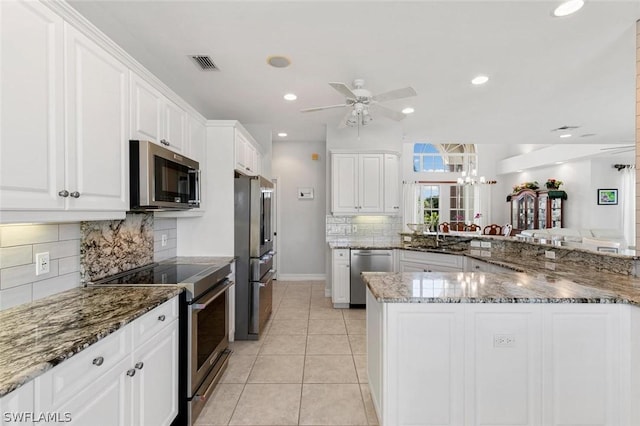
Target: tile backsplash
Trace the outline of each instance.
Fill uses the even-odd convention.
[[[81,233],[82,237],[80,254],[81,258],[81,276],[82,282],[94,281],[118,273],[152,263],[154,256],[154,219],[153,214],[141,213],[127,213],[125,220],[116,220],[85,222],[81,222]]]
[[[177,256],[177,219],[173,218],[154,218],[154,261],[157,262]],[[164,234],[166,237],[166,243],[164,247],[162,244],[162,238]]]
[[[66,223],[64,224],[7,225],[0,226],[0,310],[35,300],[76,287],[80,286],[80,223]],[[50,269],[48,273],[36,276],[35,255],[42,252],[49,252],[50,262]]]
[[[400,243],[400,238],[399,234],[402,230],[402,216],[338,216],[328,215],[326,218],[326,242],[353,241],[375,243]]]

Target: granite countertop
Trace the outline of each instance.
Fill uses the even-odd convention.
[[[640,279],[611,273],[581,274],[567,270],[550,272],[502,272],[494,273],[470,272],[385,273],[367,272],[361,274],[377,301],[387,303],[624,303],[640,306]],[[508,266],[502,262],[494,262],[499,265]]]
[[[77,288],[26,304],[14,307],[0,312],[0,398],[57,365],[163,303],[184,291],[180,286],[162,286],[150,287],[136,286],[134,287],[99,287]]]

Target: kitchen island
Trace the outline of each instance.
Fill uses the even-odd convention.
[[[640,413],[637,407],[640,385],[640,287],[638,278],[613,274],[595,274],[583,269],[583,283],[576,274],[567,279],[562,273],[542,272],[521,273],[517,272],[485,273],[472,272],[384,273],[362,273],[367,285],[367,344],[369,381],[372,397],[382,425],[557,425],[640,425]],[[616,280],[616,284],[600,285],[606,280]]]

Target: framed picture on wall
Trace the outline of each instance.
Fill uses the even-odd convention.
[[[618,189],[598,189],[597,191],[598,201],[598,205],[618,205]]]

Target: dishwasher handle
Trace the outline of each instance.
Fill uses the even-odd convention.
[[[362,253],[357,252],[353,253],[351,253],[355,256],[384,256],[389,257],[392,255],[389,253],[370,253],[366,252]]]

